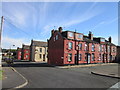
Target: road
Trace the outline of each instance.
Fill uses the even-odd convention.
[[[23,88],[108,88],[112,86],[113,85],[118,82],[118,79],[114,78],[106,77],[102,76],[94,75],[90,73],[90,69],[89,67],[85,68],[69,69],[63,69],[56,67],[51,67],[46,64],[35,63],[25,62],[17,62],[12,66],[27,79],[29,83]],[[17,82],[12,82],[15,83]]]

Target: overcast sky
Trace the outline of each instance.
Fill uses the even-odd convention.
[[[14,44],[17,47],[21,47],[22,43],[26,44],[30,44],[31,39],[43,41],[48,41],[46,40],[50,38],[52,28],[53,29],[57,29],[60,26],[62,26],[64,30],[68,30],[75,31],[75,30],[80,33],[87,35],[89,31],[92,31],[95,37],[103,37],[107,39],[110,35],[112,38],[112,42],[117,45],[118,43],[118,3],[116,2],[55,2],[20,2],[22,3],[18,2],[14,3],[15,2],[5,2],[3,3],[2,4],[2,14],[4,17],[5,18],[4,23],[2,34],[2,48],[10,48],[10,46]]]

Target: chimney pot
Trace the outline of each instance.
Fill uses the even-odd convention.
[[[108,39],[109,42],[111,43],[112,40],[111,35]]]
[[[89,39],[93,40],[93,35],[91,31],[89,31],[89,36],[88,34]]]
[[[62,28],[62,27],[59,27],[58,29],[61,34],[63,29]]]

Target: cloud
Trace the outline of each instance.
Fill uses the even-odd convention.
[[[4,48],[9,49],[10,47],[13,48],[22,47],[23,42],[25,44],[29,44],[27,45],[31,44],[24,38],[18,38],[20,39],[15,38],[7,37],[8,36],[2,38],[2,48]],[[15,47],[12,47],[12,45],[15,45]]]
[[[67,21],[62,24],[64,26],[69,26],[80,23],[87,21],[102,13],[104,11],[100,10],[96,10],[94,7],[96,6],[97,2],[94,2],[84,13],[80,15],[76,15],[75,17],[70,20]]]

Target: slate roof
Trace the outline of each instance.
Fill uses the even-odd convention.
[[[100,42],[100,38],[104,38],[102,37],[93,37],[93,40],[89,39],[88,36],[84,35],[83,36],[83,41],[90,43],[99,43]],[[68,31],[63,31],[61,34],[63,38],[68,39],[67,36],[67,32],[71,32],[76,33],[78,32]],[[115,44],[108,42],[110,41],[105,40],[105,43],[101,43],[104,44],[117,46]],[[59,30],[58,33],[60,33]],[[79,41],[79,40],[78,39],[78,41]]]
[[[32,45],[39,46],[46,46],[47,48],[47,42],[39,41],[37,41],[33,40],[32,43]]]
[[[26,49],[30,49],[30,46],[28,45],[23,45],[23,47],[21,48]]]

